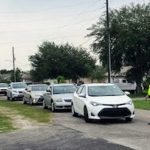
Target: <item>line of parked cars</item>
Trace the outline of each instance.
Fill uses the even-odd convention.
[[[78,87],[77,87],[73,84],[54,84],[47,86],[49,85],[43,84],[32,84],[27,86],[27,84],[23,82],[14,82],[7,86],[3,83],[0,83],[0,92],[4,93],[7,97],[8,100],[12,100],[20,98],[23,99],[23,104],[41,104],[43,105],[43,109],[51,109],[52,113],[53,112],[57,111],[55,110],[70,109],[72,113],[72,116],[76,117],[79,116],[83,116],[86,122],[90,122],[93,118],[95,120],[106,119],[122,119],[122,118],[129,122],[130,121],[135,117],[135,114],[134,105],[131,99],[127,96],[130,93],[124,92],[116,85],[114,84],[99,83],[83,84]],[[5,93],[4,91],[5,88]]]

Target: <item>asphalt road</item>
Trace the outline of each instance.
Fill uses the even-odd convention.
[[[53,120],[51,124],[44,126],[40,126],[34,129],[21,130],[10,133],[6,133],[0,134],[0,150],[127,150],[131,149],[146,150],[150,150],[150,145],[149,141],[150,137],[150,125],[146,124],[150,121],[150,112],[146,111],[136,110],[136,117],[132,123],[127,123],[123,121],[114,120],[95,122],[89,124],[85,123],[84,119],[81,117],[76,118],[72,117],[70,112],[58,112],[53,114]],[[39,107],[39,109],[43,109],[37,105],[33,107]]]

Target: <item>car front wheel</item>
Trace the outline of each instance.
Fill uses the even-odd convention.
[[[23,104],[27,104],[26,100],[25,102],[25,97],[23,97]]]
[[[91,119],[89,119],[88,112],[88,111],[86,107],[84,107],[84,118],[86,123],[87,121],[87,123],[91,122]]]
[[[54,102],[52,102],[51,105],[51,111],[54,112],[56,111]]]
[[[43,99],[43,109],[47,109],[48,108],[45,103]]]

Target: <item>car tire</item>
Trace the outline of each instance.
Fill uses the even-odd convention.
[[[128,118],[130,117],[126,118],[125,117],[126,122],[132,122],[133,118]]]
[[[7,95],[7,100],[11,100],[10,99]]]
[[[31,99],[30,97],[29,102],[30,105],[34,105],[33,102],[32,97]]]
[[[27,104],[27,101],[26,103],[24,96],[23,98],[23,104]]]
[[[91,121],[91,119],[89,119],[88,112],[87,108],[85,106],[84,108],[84,118],[86,123],[90,123]]]
[[[43,109],[48,109],[48,108],[45,103],[43,99]]]
[[[12,97],[12,94],[9,99],[12,101],[16,99]]]
[[[56,111],[54,102],[52,100],[51,107],[51,111],[54,112]]]
[[[73,103],[71,107],[72,116],[74,117],[78,117],[78,113],[76,113],[74,108]]]

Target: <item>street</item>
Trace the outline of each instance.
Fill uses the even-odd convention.
[[[109,149],[113,150],[120,149],[122,150],[134,149],[142,150],[144,145],[144,150],[149,150],[150,145],[149,141],[150,137],[150,126],[147,124],[150,120],[150,112],[142,110],[136,110],[136,117],[132,123],[127,123],[122,120],[95,121],[91,123],[86,123],[82,117],[73,118],[70,112],[59,112],[53,113],[53,118],[52,122],[47,125],[41,125],[37,127],[29,129],[24,129],[16,131],[9,133],[4,133],[0,134],[0,150],[18,150],[22,149],[27,150],[44,150],[48,149],[53,150],[73,150],[78,149],[85,150],[83,149],[90,150]],[[42,106],[32,106],[37,108],[42,109]]]

